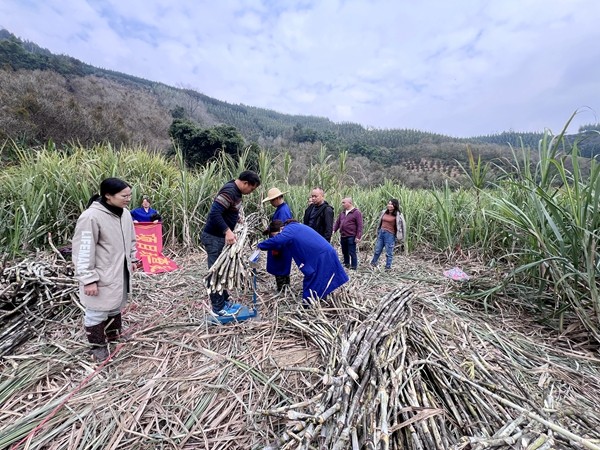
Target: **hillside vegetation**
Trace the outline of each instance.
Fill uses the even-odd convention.
[[[212,98],[194,90],[178,88],[117,72],[91,66],[67,55],[55,55],[33,43],[21,40],[6,30],[0,31],[0,141],[11,140],[24,146],[37,146],[51,141],[61,148],[75,143],[88,146],[109,142],[113,147],[136,146],[159,152],[172,152],[173,139],[168,130],[175,119],[184,118],[204,130],[222,124],[236,128],[247,144],[277,154],[288,152],[292,158],[294,166],[293,174],[303,174],[323,146],[334,157],[347,151],[349,171],[354,182],[363,185],[373,185],[391,179],[410,187],[441,186],[448,178],[462,182],[460,166],[468,163],[467,147],[485,161],[495,161],[501,168],[506,166],[506,157],[511,158],[511,147],[536,149],[543,133],[504,132],[499,134],[462,139],[411,129],[370,129],[354,123],[335,123],[324,117],[282,114],[271,110],[243,105],[235,105]],[[600,138],[594,133],[578,145],[583,156],[595,154]]]

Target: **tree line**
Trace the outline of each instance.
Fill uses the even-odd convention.
[[[332,156],[347,152],[351,166],[356,166],[357,181],[366,184],[392,176],[415,180],[425,172],[414,167],[443,167],[447,174],[467,161],[467,146],[486,161],[506,159],[514,148],[537,149],[543,133],[523,133],[509,132],[461,139],[413,129],[372,129],[350,122],[336,123],[322,117],[284,114],[263,108],[232,104],[215,99],[189,88],[177,88],[121,73],[91,66],[66,55],[55,55],[31,42],[21,40],[5,30],[0,30],[0,135],[0,141],[11,140],[25,146],[36,146],[51,141],[60,146],[75,143],[90,145],[107,142],[115,146],[141,146],[153,151],[173,154],[176,146],[180,148],[190,166],[205,164],[217,151],[224,150],[233,154],[247,145],[277,153],[288,152],[301,164],[308,164],[324,144]],[[594,125],[589,125],[586,138],[580,144],[580,153],[586,157],[599,154],[600,140],[588,130],[595,130]],[[444,175],[427,180],[425,184],[443,182]],[[369,173],[360,174],[360,169],[367,166]]]

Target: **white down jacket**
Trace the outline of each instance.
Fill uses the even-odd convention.
[[[121,217],[110,211],[98,202],[94,202],[78,219],[72,244],[72,256],[75,269],[75,278],[80,282],[79,293],[82,304],[88,308],[100,311],[111,311],[119,308],[127,296],[127,291],[131,292],[131,276],[127,277],[129,281],[128,290],[125,284],[124,268],[130,271],[136,256],[136,241],[134,225],[129,210],[125,208]],[[84,286],[97,281],[98,287],[98,296],[87,296],[84,292]]]

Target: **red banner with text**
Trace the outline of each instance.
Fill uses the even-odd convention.
[[[137,253],[137,257],[142,263],[144,272],[149,273],[159,273],[173,271],[178,269],[176,263],[163,255],[162,252],[163,245],[162,240],[162,223],[135,223]]]

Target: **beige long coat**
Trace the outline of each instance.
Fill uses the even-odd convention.
[[[118,309],[127,297],[127,291],[131,292],[131,276],[127,277],[129,281],[129,290],[125,285],[125,269],[130,271],[136,254],[136,242],[134,225],[129,210],[125,208],[121,218],[97,202],[94,202],[78,219],[72,244],[72,255],[75,268],[75,278],[80,282],[79,293],[82,304],[88,308],[100,311],[109,311]],[[98,282],[98,296],[87,296],[84,292],[84,286],[94,282]]]

